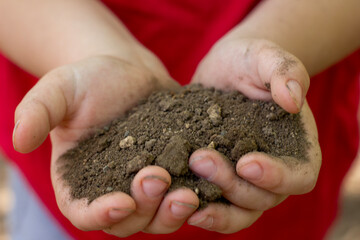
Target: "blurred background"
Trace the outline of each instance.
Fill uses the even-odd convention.
[[[328,240],[355,240],[360,239],[360,156],[359,152],[357,159],[348,173],[343,185],[342,194],[340,214],[338,218],[337,222],[332,230],[329,235]]]
[[[8,185],[7,180],[7,167],[1,154],[0,152],[0,240],[8,240],[10,239],[7,234],[5,223],[5,217],[11,208],[12,203],[13,201],[11,191]]]
[[[342,205],[341,211],[337,222],[327,238],[329,240],[353,240],[360,239],[360,168],[360,157],[358,157],[344,182],[342,197],[341,201]],[[12,196],[11,190],[6,179],[7,179],[7,166],[3,158],[0,153],[0,240],[10,240],[6,230],[5,217],[11,208],[14,200]]]

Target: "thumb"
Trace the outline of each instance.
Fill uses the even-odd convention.
[[[304,66],[299,59],[279,47],[271,47],[267,48],[262,48],[259,52],[258,57],[258,70],[260,79],[263,81],[264,85],[271,93],[273,100],[284,109],[291,113],[296,113],[300,111],[303,105],[310,83],[310,78]]]
[[[54,70],[50,72],[41,79],[38,82],[25,96],[17,107],[15,113],[15,126],[13,132],[13,145],[15,150],[22,153],[27,153],[32,151],[42,144],[51,130],[62,121],[67,111],[67,99],[71,99],[71,95],[74,90],[73,84],[74,74],[71,68],[63,67]],[[69,96],[65,96],[66,92]]]

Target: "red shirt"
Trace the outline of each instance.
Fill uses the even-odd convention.
[[[151,235],[140,233],[133,236],[128,239],[181,239],[185,238],[220,239],[322,239],[336,215],[341,182],[357,152],[358,140],[358,128],[356,116],[359,97],[359,76],[360,51],[358,51],[312,79],[308,97],[309,104],[313,111],[318,125],[320,143],[323,153],[323,164],[317,185],[311,193],[299,196],[292,196],[275,208],[266,211],[260,219],[249,228],[232,235],[224,235],[185,225],[178,232],[168,235]],[[105,0],[105,4],[121,19],[130,30],[143,44],[154,52],[164,63],[173,77],[183,84],[188,83],[198,63],[217,40],[238,23],[251,11],[258,1],[254,0],[231,0],[227,1],[213,0],[157,0],[149,1],[137,0],[127,1]],[[61,225],[76,239],[118,239],[101,232],[83,232],[74,228],[58,209],[50,181],[50,158],[51,144],[49,139],[38,149],[29,154],[24,155],[13,151],[11,139],[14,122],[13,118],[15,108],[27,91],[36,83],[36,79],[23,71],[0,56],[0,104],[1,108],[0,127],[0,145],[7,156],[17,165],[41,200]]]

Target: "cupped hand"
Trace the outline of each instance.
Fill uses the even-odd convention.
[[[13,136],[14,148],[21,152],[30,152],[39,146],[45,139],[50,131],[52,145],[51,168],[51,177],[58,205],[63,214],[77,227],[83,230],[103,230],[109,233],[120,237],[124,237],[140,231],[155,233],[170,233],[179,228],[196,209],[198,205],[198,198],[191,190],[183,189],[175,191],[163,197],[172,181],[167,171],[159,167],[153,166],[142,169],[134,178],[131,188],[131,196],[121,192],[116,192],[105,195],[88,204],[86,199],[75,200],[71,198],[69,188],[64,182],[58,169],[60,156],[70,148],[75,146],[78,139],[93,129],[107,123],[122,114],[148,95],[154,90],[163,88],[170,89],[177,88],[178,84],[172,80],[160,62],[151,61],[152,71],[147,68],[148,64],[134,64],[111,56],[94,56],[75,63],[63,66],[48,73],[29,91],[17,108],[15,113],[16,125]]]
[[[309,160],[305,162],[298,159],[289,158],[282,159],[259,152],[252,152],[245,155],[238,160],[235,171],[227,159],[214,150],[199,150],[193,153],[190,159],[190,167],[197,174],[220,186],[223,192],[223,196],[231,202],[230,207],[217,204],[212,204],[205,209],[197,212],[188,220],[190,224],[210,230],[225,233],[232,233],[248,227],[260,217],[262,212],[275,206],[284,200],[289,195],[303,194],[312,190],[316,183],[321,164],[321,153],[318,141],[317,130],[313,116],[305,98],[310,83],[308,74],[300,60],[274,43],[266,40],[258,39],[234,39],[230,37],[225,37],[218,42],[201,62],[193,78],[192,83],[200,83],[206,86],[226,90],[236,90],[241,92],[252,99],[269,100],[274,100],[277,104],[290,113],[300,113],[310,146],[308,150]]]

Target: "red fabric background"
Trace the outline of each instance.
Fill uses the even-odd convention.
[[[252,227],[232,235],[224,235],[206,231],[185,225],[180,231],[170,235],[156,235],[138,234],[128,239],[178,239],[189,238],[194,239],[200,237],[206,239],[322,239],[336,215],[340,184],[357,152],[358,140],[358,127],[356,118],[359,96],[359,76],[360,50],[339,63],[313,78],[308,96],[308,100],[317,121],[320,141],[323,153],[323,165],[317,186],[310,194],[289,197],[286,201],[277,207],[266,212]],[[184,84],[188,83],[198,63],[214,43],[224,34],[243,19],[250,10],[256,5],[257,1],[247,0],[240,1],[234,0],[225,2],[218,0],[175,0],[171,1],[163,0],[144,1],[140,0],[126,1],[108,0],[104,3],[118,15],[136,37],[146,46],[158,55],[175,79]],[[0,104],[1,108],[0,127],[0,144],[6,154],[22,171],[41,200],[61,225],[76,239],[116,239],[101,232],[88,233],[77,230],[62,215],[57,207],[50,181],[50,153],[51,145],[49,139],[35,152],[24,155],[13,150],[11,141],[14,111],[24,94],[36,83],[36,79],[30,76],[0,56]]]

